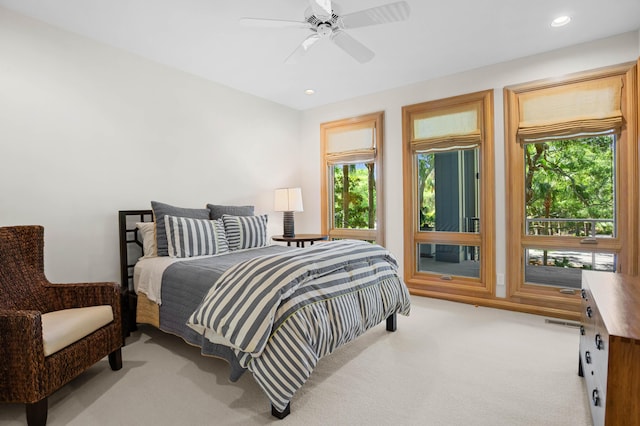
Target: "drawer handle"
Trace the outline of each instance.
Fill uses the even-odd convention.
[[[585,330],[584,326],[581,325],[580,328],[580,333],[581,335],[585,335]]]
[[[600,334],[596,334],[595,339],[596,348],[601,351],[604,347],[604,342]]]
[[[586,309],[586,313],[587,317],[591,318],[592,316],[592,309],[589,305]]]
[[[591,364],[592,360],[591,361],[591,356],[589,351],[586,351],[585,354],[585,359],[587,364]]]
[[[595,388],[592,392],[592,400],[594,405],[596,406],[600,406],[600,402],[599,391],[596,389]]]

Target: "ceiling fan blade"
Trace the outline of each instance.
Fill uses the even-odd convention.
[[[329,20],[332,16],[332,7],[331,0],[309,0],[310,6],[315,16],[322,20]]]
[[[406,20],[410,14],[410,7],[405,0],[385,5],[347,14],[342,17],[343,28],[347,29],[382,24]]]
[[[335,30],[331,36],[332,41],[360,63],[365,63],[371,60],[376,54],[361,43],[345,32],[340,30]]]
[[[299,28],[306,29],[310,28],[310,23],[302,21],[280,20],[274,19],[248,18],[244,18],[240,18],[239,22],[244,26],[256,27],[263,28]]]
[[[292,53],[285,61],[285,63],[292,64],[297,63],[300,58],[305,55],[310,48],[318,41],[323,37],[316,33],[314,33],[306,38]]]

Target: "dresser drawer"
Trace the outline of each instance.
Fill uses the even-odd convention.
[[[597,306],[592,299],[590,291],[583,289],[582,294],[582,312],[580,344],[580,354],[583,373],[586,383],[589,403],[594,425],[604,425],[607,382],[608,356],[608,335],[602,322],[600,313]]]
[[[587,389],[587,393],[593,420],[595,426],[605,424],[605,408],[607,399],[608,379],[608,357],[607,344],[603,343],[596,344],[594,339],[581,351],[583,355],[583,373],[586,380]],[[596,327],[596,336],[602,336],[598,331]]]

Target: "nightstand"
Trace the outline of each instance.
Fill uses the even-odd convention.
[[[285,237],[281,235],[272,237],[273,241],[283,242],[287,242],[287,246],[291,246],[292,241],[296,243],[296,247],[305,247],[305,243],[309,242],[311,246],[316,241],[322,241],[328,239],[327,235],[315,234],[297,234],[293,237]]]

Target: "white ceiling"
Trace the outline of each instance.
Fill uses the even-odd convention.
[[[377,53],[372,61],[361,65],[327,40],[321,40],[298,64],[285,64],[284,60],[310,32],[305,29],[269,29],[249,28],[238,23],[240,17],[258,17],[302,21],[308,0],[54,0],[0,0],[0,5],[32,17],[170,66],[293,108],[303,110],[350,98],[512,59],[640,29],[640,0],[408,0],[412,13],[408,21],[349,30],[349,34]],[[342,15],[391,2],[396,0],[343,0],[338,2]],[[569,14],[573,20],[568,26],[557,28],[550,27],[551,20],[561,14]],[[317,93],[311,96],[303,94],[308,87]]]

